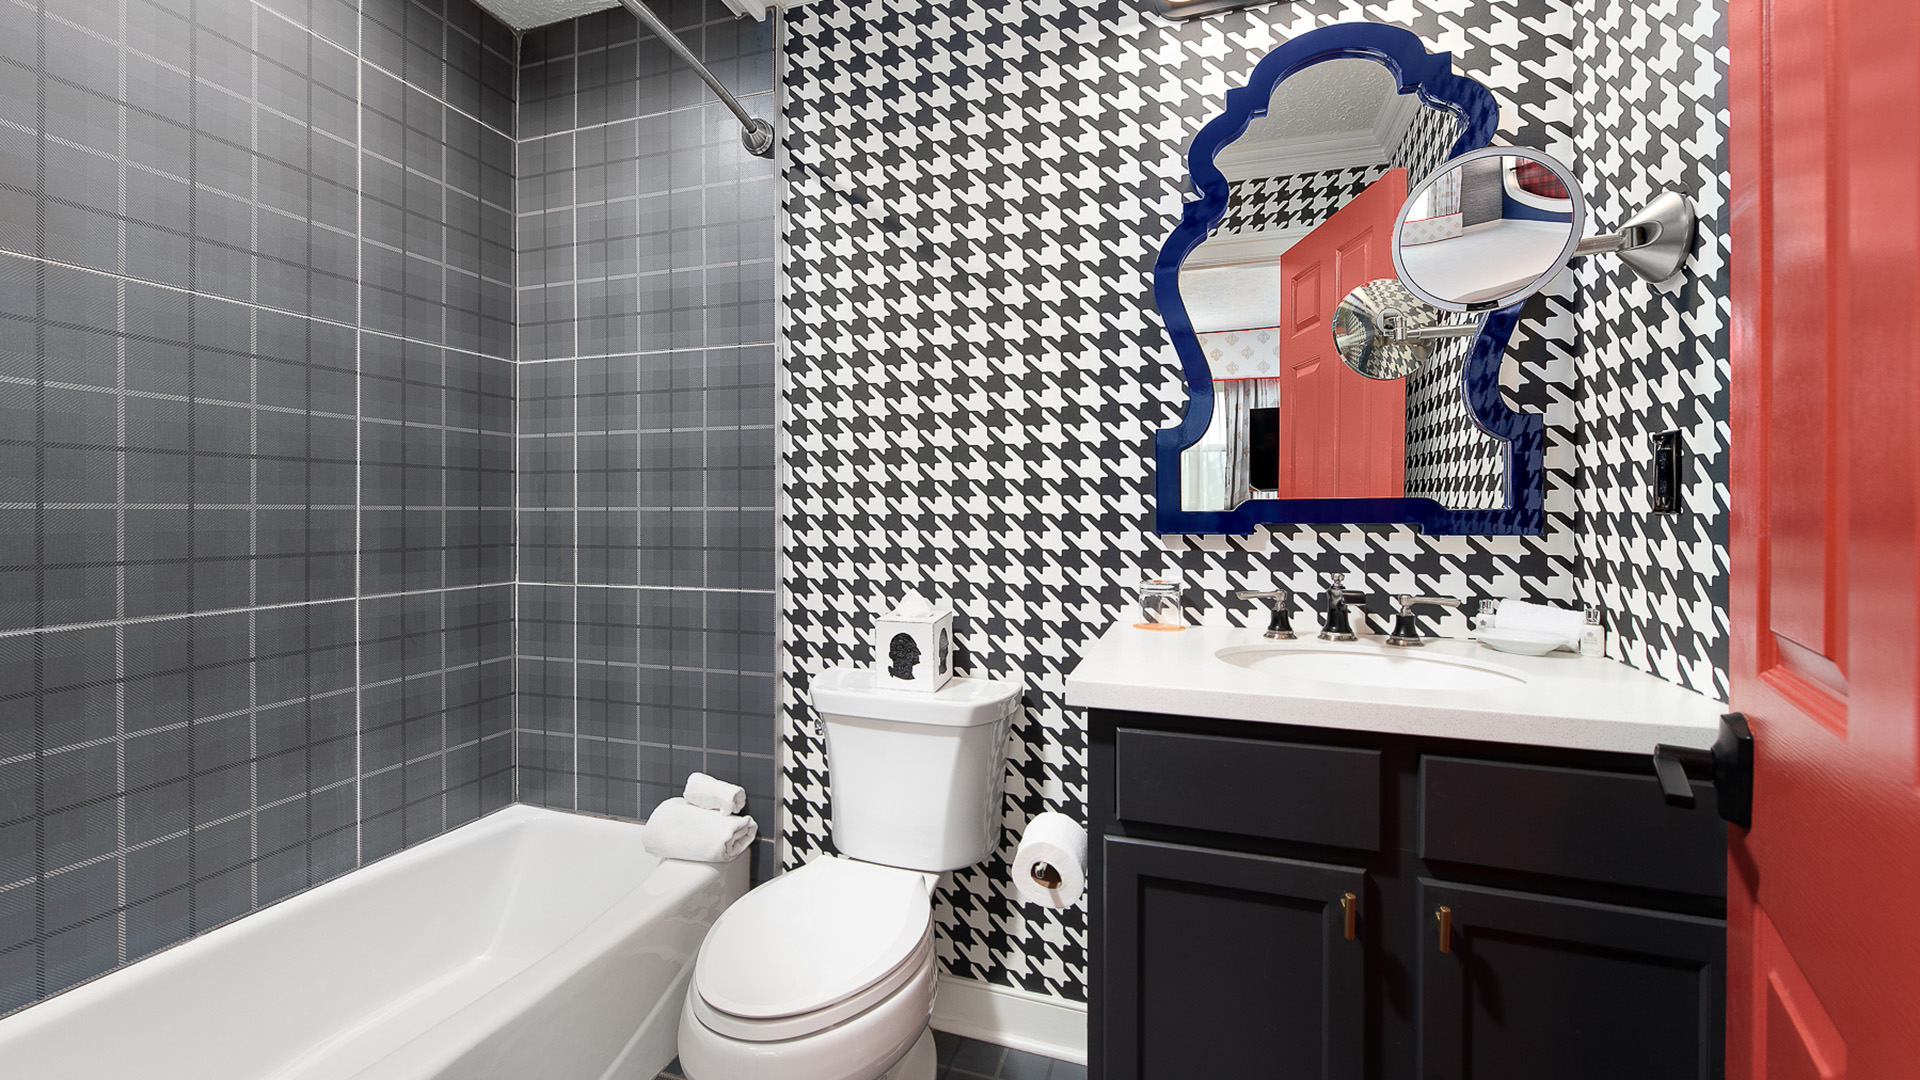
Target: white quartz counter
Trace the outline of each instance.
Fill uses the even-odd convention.
[[[1294,642],[1268,641],[1256,629],[1202,626],[1176,632],[1140,630],[1125,622],[1115,624],[1092,645],[1066,681],[1066,703],[1075,706],[1599,751],[1651,754],[1658,743],[1707,749],[1715,739],[1724,704],[1611,660],[1581,657],[1565,650],[1537,658],[1505,654],[1464,639],[1432,639],[1422,648],[1389,649],[1375,636],[1347,644],[1323,642],[1307,633]],[[1350,651],[1382,655],[1397,663],[1419,664],[1418,657],[1449,658],[1525,680],[1489,689],[1413,689],[1323,681],[1231,663],[1215,654],[1249,647]]]

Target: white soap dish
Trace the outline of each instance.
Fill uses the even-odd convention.
[[[1567,644],[1564,637],[1537,631],[1514,629],[1484,628],[1476,631],[1476,636],[1481,643],[1497,651],[1521,655],[1536,656],[1544,655]]]

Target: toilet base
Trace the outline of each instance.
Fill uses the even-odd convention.
[[[935,1080],[937,1069],[936,1049],[931,1027],[925,1030],[903,1058],[882,1076],[879,1080]]]

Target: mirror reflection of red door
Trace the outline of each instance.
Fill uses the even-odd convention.
[[[1281,255],[1280,430],[1279,498],[1404,497],[1405,380],[1371,380],[1348,369],[1334,347],[1332,326],[1335,309],[1352,289],[1375,279],[1396,277],[1390,251],[1394,225],[1407,196],[1406,171],[1398,167],[1389,171]]]
[[[1732,0],[1729,11],[1732,216],[1732,702],[1753,725],[1756,767],[1752,829],[1730,830],[1727,1078],[1733,1080],[1873,1080],[1920,1076],[1920,615],[1920,215],[1920,5],[1911,0]]]

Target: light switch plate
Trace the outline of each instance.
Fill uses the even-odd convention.
[[[1679,513],[1682,508],[1682,493],[1684,461],[1684,447],[1679,430],[1671,430],[1650,436],[1653,449],[1651,505],[1653,512],[1665,514]]]

